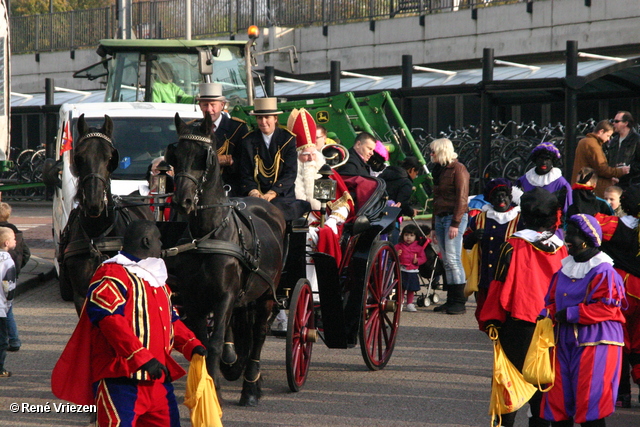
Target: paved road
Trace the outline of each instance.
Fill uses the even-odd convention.
[[[487,414],[491,375],[492,347],[485,335],[476,330],[473,315],[474,303],[469,301],[467,315],[449,316],[432,312],[431,308],[420,308],[418,313],[403,313],[397,347],[389,364],[383,371],[369,372],[365,366],[358,348],[345,350],[329,350],[320,343],[314,346],[310,375],[304,389],[297,394],[288,391],[285,369],[285,348],[283,338],[269,337],[262,357],[264,396],[258,409],[237,407],[241,384],[223,382],[224,414],[223,423],[229,426],[489,426]],[[16,301],[15,311],[23,342],[21,352],[8,354],[7,367],[15,373],[11,378],[0,379],[0,426],[86,426],[89,418],[84,414],[54,413],[10,413],[10,403],[42,405],[64,404],[50,393],[49,375],[77,321],[72,304],[60,300],[55,279],[19,296]],[[51,259],[50,224],[46,204],[39,207],[15,205],[13,219],[16,224],[33,225],[24,231],[29,243]],[[631,409],[620,410],[607,421],[609,426],[631,427],[640,425],[640,404],[635,400]],[[180,402],[184,396],[185,380],[175,382]],[[181,405],[182,425],[190,425],[186,408]],[[523,410],[516,426],[527,426]],[[175,352],[177,359],[186,366],[184,359]]]

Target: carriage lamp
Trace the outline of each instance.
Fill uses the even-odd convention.
[[[335,198],[336,194],[336,182],[329,177],[333,172],[329,166],[325,164],[318,172],[322,176],[314,181],[314,192],[313,197],[321,203],[320,216],[320,226],[322,227],[324,223],[326,211],[326,204]]]
[[[156,167],[159,173],[156,175],[152,175],[151,180],[151,188],[155,189],[155,193],[160,196],[165,195],[167,192],[166,183],[167,185],[167,173],[172,169],[166,162],[162,162]],[[156,221],[162,221],[164,218],[164,206],[162,205],[165,201],[165,197],[158,197],[158,209],[155,210],[155,216]]]

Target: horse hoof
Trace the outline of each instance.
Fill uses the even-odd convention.
[[[259,402],[259,400],[256,396],[250,395],[252,396],[242,396],[239,402],[240,406],[249,407],[254,407],[258,406]]]

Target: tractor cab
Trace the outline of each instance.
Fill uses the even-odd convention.
[[[149,102],[194,104],[199,84],[206,81],[222,83],[224,93],[231,106],[240,106],[247,105],[247,79],[245,55],[245,41],[186,40],[132,40],[101,39],[97,52],[104,60],[74,73],[74,77],[93,79],[106,77],[105,102],[131,102],[144,101]]]

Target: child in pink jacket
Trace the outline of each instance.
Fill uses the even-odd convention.
[[[418,267],[426,262],[426,257],[424,248],[428,242],[423,246],[418,243],[417,240],[419,230],[414,224],[408,224],[402,230],[400,238],[401,242],[394,246],[398,254],[401,266],[402,284],[403,288],[406,292],[406,311],[411,312],[416,312],[417,310],[413,302],[415,292],[420,290],[419,272]]]

